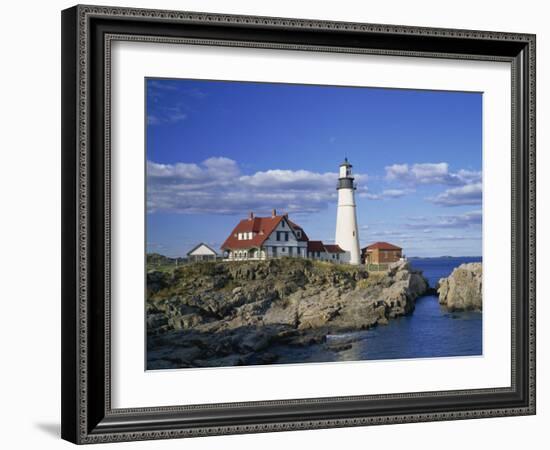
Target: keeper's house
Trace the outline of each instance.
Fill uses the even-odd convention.
[[[205,243],[200,243],[187,253],[187,258],[189,262],[204,261],[208,261],[217,260],[218,256],[217,252]]]
[[[386,242],[377,242],[362,249],[362,259],[365,264],[386,264],[399,261],[402,257],[402,248]]]
[[[223,257],[227,260],[261,260],[286,256],[303,258],[307,257],[308,238],[304,231],[301,227],[289,220],[288,215],[277,215],[277,211],[273,209],[271,217],[256,217],[251,212],[248,218],[240,221],[222,245]]]

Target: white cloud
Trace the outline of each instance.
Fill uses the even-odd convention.
[[[418,185],[427,184],[460,185],[479,182],[481,181],[481,172],[477,171],[470,171],[462,169],[457,172],[450,172],[448,163],[444,162],[438,163],[418,163],[410,165],[406,164],[395,164],[385,167],[386,173],[386,179],[389,181],[398,181],[405,184]]]
[[[455,188],[451,188],[436,196],[428,199],[437,205],[446,206],[478,205],[482,203],[482,183],[474,183]]]
[[[147,206],[149,212],[172,212],[188,214],[245,214],[252,210],[259,214],[268,214],[272,208],[291,213],[311,213],[326,209],[330,203],[335,202],[337,198],[336,184],[338,177],[337,173],[320,173],[304,170],[285,170],[277,169],[257,172],[250,175],[243,175],[237,163],[232,159],[221,157],[212,157],[199,164],[191,163],[160,164],[152,161],[147,162],[148,187],[147,192]],[[356,179],[359,184],[359,193],[366,190],[366,174],[357,174]]]
[[[470,171],[462,169],[457,172],[458,173],[452,175],[456,180],[465,184],[476,183],[480,183],[482,179],[482,171]]]
[[[421,217],[413,217],[409,218],[410,222],[404,226],[415,229],[430,230],[434,228],[455,228],[480,227],[482,220],[482,210],[477,210],[461,214],[453,215],[447,215],[431,217],[419,216]]]
[[[393,164],[395,165],[388,166],[384,169],[386,169],[386,178],[389,180],[397,180],[404,176],[408,175],[409,171],[409,169],[408,164]]]
[[[358,195],[361,197],[367,198],[371,200],[380,200],[400,198],[413,191],[408,189],[386,189],[379,193],[362,192]]]
[[[206,175],[210,177],[217,178],[232,178],[240,175],[240,170],[237,164],[234,160],[224,157],[212,157],[205,160],[203,164],[206,168]]]
[[[337,175],[334,173],[317,173],[304,170],[299,170],[295,171],[289,170],[269,170],[267,171],[261,171],[249,176],[242,176],[239,181],[245,185],[260,189],[284,188],[294,190],[305,190],[315,188],[329,188],[336,189]]]
[[[446,181],[446,178],[449,174],[448,167],[448,163],[426,163],[422,164],[414,164],[410,169],[410,175],[416,182],[423,183],[442,183]]]
[[[147,161],[147,173],[148,177],[153,178],[187,179],[197,179],[202,174],[203,170],[198,165],[194,164],[179,163],[173,164],[161,164],[150,161]]]

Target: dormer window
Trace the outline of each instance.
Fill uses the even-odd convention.
[[[298,238],[301,238],[301,230],[296,230],[296,234]]]

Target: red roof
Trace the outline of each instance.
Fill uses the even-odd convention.
[[[362,250],[371,250],[375,249],[384,250],[401,250],[402,248],[386,242],[377,242],[368,246],[364,249]]]
[[[240,221],[222,245],[221,249],[240,249],[259,248],[275,229],[280,222],[284,219],[293,231],[301,230],[301,238],[295,237],[299,241],[308,241],[308,237],[300,226],[290,221],[286,215],[279,216],[263,217],[254,217],[246,219]],[[246,233],[253,232],[254,234],[252,239],[238,239],[238,233]]]
[[[323,252],[325,251],[325,247],[322,241],[308,241],[308,245],[307,248],[308,252]]]
[[[325,248],[328,253],[345,253],[345,251],[339,247],[339,245],[332,244],[328,244],[324,246],[326,247]]]
[[[332,244],[325,244],[321,241],[308,241],[308,252],[316,252],[339,253],[344,253],[345,251],[341,249],[338,245]]]

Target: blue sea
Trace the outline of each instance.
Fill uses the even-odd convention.
[[[438,304],[438,296],[429,295],[417,299],[413,314],[391,320],[388,325],[375,327],[370,330],[331,336],[330,339],[352,342],[352,348],[330,355],[321,347],[292,351],[277,361],[282,363],[291,362],[349,361],[463,356],[482,355],[482,312],[450,312]],[[444,258],[414,258],[409,261],[414,268],[422,270],[431,287],[435,287],[438,280],[449,275],[453,269],[464,263],[481,261],[480,257],[446,257]]]
[[[362,350],[363,359],[386,359],[478,355],[482,355],[482,312],[450,312],[438,304],[438,296],[429,295],[417,299],[414,312],[410,315],[399,318],[390,322],[387,326],[377,327],[367,332],[364,348]],[[448,276],[453,269],[464,263],[473,262],[480,262],[481,258],[420,258],[411,260],[411,265],[415,268],[422,270],[431,287],[435,287],[440,278]]]

